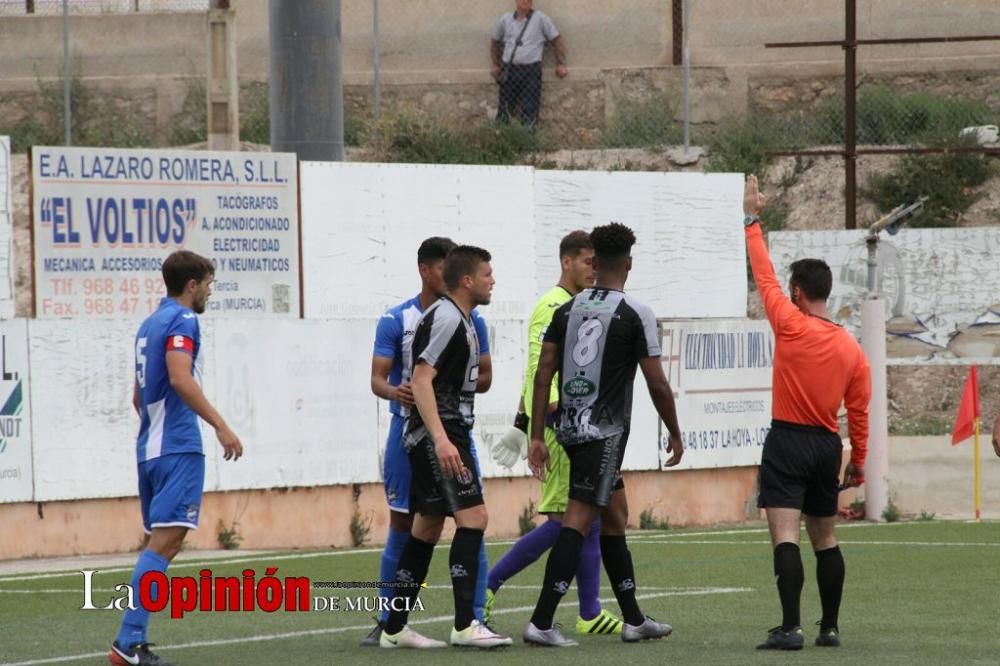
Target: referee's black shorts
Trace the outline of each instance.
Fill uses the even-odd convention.
[[[805,514],[818,517],[836,516],[838,507],[838,490],[843,446],[839,435],[819,426],[809,426],[774,420],[764,443],[760,470],[758,508],[792,508],[801,510]]]

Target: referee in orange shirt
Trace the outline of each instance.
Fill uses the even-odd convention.
[[[805,514],[806,528],[816,556],[817,580],[823,613],[815,645],[833,647],[840,646],[838,619],[846,568],[833,531],[837,512],[842,445],[838,432],[837,414],[842,402],[846,405],[852,450],[843,485],[849,488],[863,483],[863,467],[867,451],[868,415],[871,387],[869,364],[860,346],[850,333],[830,320],[826,303],[832,288],[832,272],[826,263],[818,259],[801,259],[792,264],[788,288],[790,299],[784,295],[769,258],[758,217],[766,202],[752,174],[746,180],[744,200],[746,244],[755,281],[776,341],[772,396],[772,426],[764,444],[760,469],[758,506],[765,509],[774,552],[774,573],[783,612],[781,625],[769,631],[767,639],[757,649],[800,650],[805,641],[800,620],[800,599],[804,576],[799,546],[801,516]]]

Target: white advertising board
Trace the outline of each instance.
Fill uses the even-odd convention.
[[[144,317],[155,310],[164,291],[160,270],[163,259],[175,249],[188,249],[211,259],[216,266],[214,293],[207,314],[234,317],[299,317],[299,244],[296,156],[289,154],[36,147],[32,151],[33,213],[35,260],[36,317],[42,318],[89,317]]]
[[[33,467],[31,441],[30,374],[28,360],[27,321],[22,319],[0,321],[0,503],[31,501],[33,493]]]
[[[491,304],[482,309],[487,318],[526,318],[535,300],[534,237],[532,210],[532,169],[525,167],[476,167],[472,166],[301,162],[305,317],[312,318],[378,318],[386,309],[415,295],[421,287],[415,258],[421,241],[432,236],[446,236],[458,243],[483,247],[491,253],[496,283]]]
[[[13,169],[10,139],[8,136],[0,136],[0,319],[12,319],[15,314],[15,302],[13,290],[14,277],[13,216],[12,189],[12,175]]]
[[[218,407],[245,445],[245,457],[234,463],[225,461],[212,429],[205,428],[206,474],[222,490],[372,482],[380,479],[377,449],[377,400],[369,388],[374,321],[263,321],[222,320],[215,322],[214,347],[209,363]]]
[[[771,423],[771,396],[774,343],[772,331],[765,320],[661,321],[661,336],[665,371],[674,393],[685,449],[681,464],[671,469],[694,469],[759,465],[764,440]],[[666,427],[661,430],[661,464],[670,457],[666,452]]]
[[[372,482],[379,480],[376,399],[369,391],[370,351],[375,321],[221,320],[201,321],[205,393],[244,443],[245,456],[236,462],[225,462],[213,429],[203,425],[204,450],[206,454],[206,491]],[[35,501],[104,497],[134,496],[137,492],[135,443],[139,422],[130,402],[134,371],[131,343],[136,327],[130,322],[79,319],[70,321],[38,320],[31,321],[31,363],[39,381],[32,393],[39,406],[33,444],[35,455]]]
[[[573,229],[585,229],[615,221],[631,227],[638,238],[632,252],[634,263],[626,289],[651,307],[658,317],[682,318],[697,317],[745,317],[747,291],[744,236],[741,207],[743,180],[740,174],[555,171],[535,171],[535,213],[537,290],[540,294],[556,282],[559,274],[558,247],[560,238]]]
[[[963,357],[986,358],[1000,355],[993,327],[1000,319],[995,308],[1000,299],[1000,228],[993,227],[903,229],[896,236],[882,235],[877,254],[880,289],[885,298],[889,357],[927,360]],[[829,305],[831,316],[859,337],[861,304],[867,296],[867,251],[864,230],[776,232],[769,235],[771,255],[780,281],[786,282],[791,262],[804,257],[823,258],[830,266],[834,276]]]
[[[136,447],[139,419],[132,405],[134,377],[134,339],[139,322],[81,318],[72,320],[29,320],[29,337],[32,405],[35,418],[32,440],[34,454],[35,502],[84,498],[132,496],[137,494]],[[210,350],[212,346],[211,325],[202,321],[202,349]]]

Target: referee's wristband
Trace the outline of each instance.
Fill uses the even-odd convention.
[[[760,218],[756,215],[746,215],[743,222],[745,227],[748,227],[755,223],[760,223]]]

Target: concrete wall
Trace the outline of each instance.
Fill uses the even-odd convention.
[[[364,484],[354,487],[350,485],[205,494],[199,529],[189,534],[188,547],[194,549],[218,548],[219,524],[229,527],[235,519],[244,549],[351,547],[350,522],[356,511],[363,521],[370,522],[369,543],[383,543],[387,528],[388,515],[381,484]],[[10,504],[0,505],[0,521],[8,534],[18,534],[20,538],[0,540],[0,560],[30,557],[74,555],[136,550],[143,538],[137,498],[63,502]],[[637,528],[640,514],[649,508],[658,519],[668,518],[673,525],[705,525],[722,522],[739,522],[756,516],[756,468],[742,468],[677,472],[632,472],[625,475],[630,508],[630,525]],[[538,505],[540,484],[531,478],[486,479],[487,506],[490,512],[489,537],[517,537],[520,514],[530,501]],[[450,538],[453,528],[449,523],[444,537]]]
[[[244,538],[241,547],[249,549],[347,547],[351,545],[350,521],[356,510],[364,521],[371,520],[368,543],[379,544],[384,540],[388,518],[381,484],[357,485],[357,498],[351,485],[205,494],[200,528],[189,535],[188,546],[193,549],[218,548],[219,522],[227,527],[238,520],[237,532]],[[31,503],[0,505],[0,520],[9,534],[21,535],[16,539],[0,539],[0,559],[120,552],[136,549],[142,537],[138,501],[134,498],[67,502]],[[756,467],[672,472],[631,472],[624,474],[632,528],[637,528],[640,514],[646,510],[678,527],[733,523],[762,518],[756,507]],[[893,501],[905,516],[914,517],[925,511],[941,519],[972,519],[972,442],[952,448],[949,437],[894,437],[890,439],[890,489]],[[487,506],[490,512],[489,537],[517,537],[521,511],[531,502],[539,503],[539,484],[531,478],[486,479]],[[982,517],[1000,520],[1000,461],[993,454],[988,435],[982,435]],[[851,490],[840,494],[841,507],[864,493]]]
[[[923,511],[936,514],[938,518],[970,519],[974,517],[973,488],[973,440],[952,447],[950,436],[934,437],[890,437],[889,486],[893,501],[904,514],[918,515]],[[981,491],[983,518],[1000,519],[1000,460],[994,454],[991,444],[991,435],[983,432],[980,436]]]

